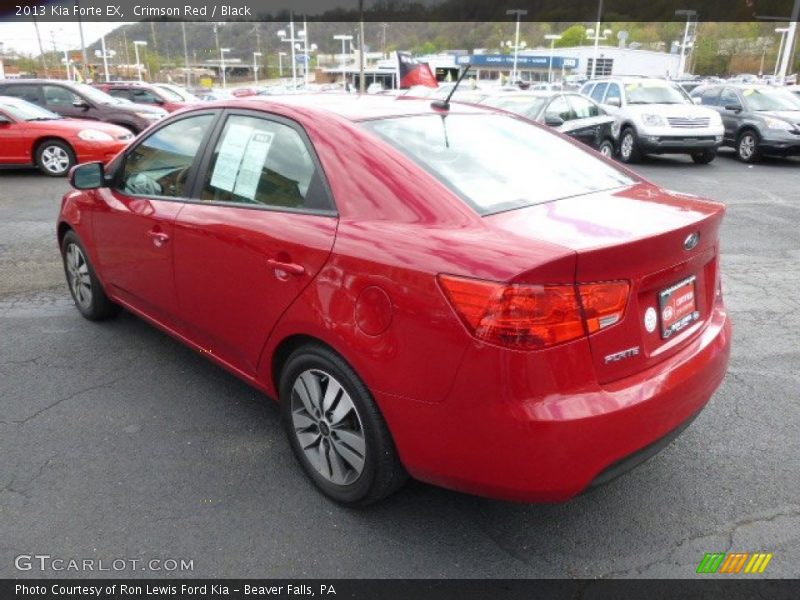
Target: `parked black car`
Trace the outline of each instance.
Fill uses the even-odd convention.
[[[0,83],[0,95],[20,98],[65,117],[97,120],[122,126],[137,134],[154,122],[166,116],[167,112],[160,108],[135,104],[114,98],[103,92],[89,85],[57,80],[5,80]]]
[[[785,89],[773,86],[728,83],[717,85],[704,85],[692,92],[692,98],[699,98],[701,104],[718,111],[721,115],[725,129],[723,144],[735,148],[739,159],[748,163],[757,161],[763,154],[785,156],[800,153],[800,98]]]
[[[552,127],[596,149],[605,156],[611,157],[615,154],[616,149],[612,128],[615,118],[609,115],[594,101],[577,93],[544,91],[505,93],[490,95],[480,99],[477,103],[494,107],[519,114]]]

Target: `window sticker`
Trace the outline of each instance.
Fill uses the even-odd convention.
[[[234,191],[237,175],[247,147],[253,129],[249,126],[240,124],[231,124],[227,131],[218,155],[210,183],[213,187],[230,192]]]
[[[755,91],[753,88],[750,88],[743,90],[743,92],[742,92],[744,96],[748,96],[752,95]]]
[[[235,195],[254,200],[265,162],[275,134],[271,132],[259,131],[254,130],[251,135],[238,174],[234,190]]]

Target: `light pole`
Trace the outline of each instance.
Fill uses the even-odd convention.
[[[262,52],[253,51],[253,63],[254,81],[254,85],[258,85],[258,57],[262,56]]]
[[[596,68],[598,57],[598,53],[600,37],[600,30],[602,18],[602,14],[603,0],[598,0],[598,12],[596,26],[594,30],[595,34],[594,39],[594,46],[592,66],[591,75],[590,79],[594,79],[596,74]]]
[[[691,20],[697,16],[697,12],[693,10],[684,9],[675,11],[676,16],[686,16],[686,22],[683,39],[681,46],[681,51],[678,70],[678,77],[680,78],[684,74],[686,61],[686,49],[688,46],[689,31]]]
[[[226,87],[226,75],[225,58],[225,54],[232,50],[229,48],[220,48],[220,64],[222,80],[222,86],[224,90]]]
[[[186,71],[185,74],[184,83],[188,88],[191,84],[191,72],[189,64],[188,51],[187,41],[186,34],[185,22],[181,21],[182,33],[182,37],[184,54],[185,66]]]
[[[147,41],[136,40],[133,42],[134,46],[137,69],[139,83],[143,81],[142,74],[142,67],[139,56],[139,46],[147,47]]]
[[[527,15],[528,10],[520,9],[510,9],[506,11],[506,15],[510,16],[512,15],[516,15],[515,42],[513,47],[514,53],[512,75],[512,82],[517,81],[517,74],[518,52],[520,48],[520,42],[519,38],[520,32],[520,22],[521,16]]]
[[[774,71],[774,75],[777,76],[784,44],[786,35],[789,30],[788,26],[783,28],[776,28],[775,32],[780,34],[780,40],[778,52],[776,58],[775,68]]]
[[[280,51],[278,52],[279,60],[279,77],[282,78],[283,76],[283,67],[282,63],[283,57],[287,55],[287,53],[285,52]]]
[[[612,32],[612,29],[606,29],[601,32],[598,30],[589,28],[586,32],[587,37],[594,40],[595,47],[592,62],[591,78],[594,79],[596,75],[598,56],[598,51],[599,41],[605,41]]]
[[[345,46],[346,42],[351,42],[354,37],[351,35],[345,35],[341,34],[339,35],[334,35],[332,39],[340,40],[342,45],[342,49],[340,67],[342,74],[343,83],[346,80],[345,73],[346,57],[345,50]]]
[[[780,63],[779,71],[777,76],[779,84],[783,84],[789,69],[792,58],[792,52],[797,30],[798,20],[800,17],[800,0],[795,0],[791,16],[789,20],[789,25],[783,50]]]
[[[552,62],[553,58],[554,46],[555,42],[561,39],[563,36],[556,34],[548,34],[544,36],[546,40],[550,40],[551,44],[551,50],[549,58],[548,73],[548,83],[552,83]]]
[[[0,41],[0,80],[5,79],[4,66],[3,58],[4,50],[4,42]],[[69,68],[67,64],[67,69]],[[69,72],[66,73],[69,75]],[[69,77],[66,78],[69,79]]]
[[[108,83],[110,81],[108,69],[108,53],[106,49],[105,40],[104,34],[101,38],[101,48],[103,61],[104,73],[105,82]]]
[[[293,17],[289,24],[290,32],[288,38],[285,30],[279,30],[277,34],[281,41],[290,43],[292,74],[292,85],[293,89],[297,89],[297,72],[296,65],[295,44],[301,41],[300,38],[296,38],[295,33]]]

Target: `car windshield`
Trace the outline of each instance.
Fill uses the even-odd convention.
[[[625,85],[625,95],[628,104],[684,104],[689,102],[684,92],[679,89],[678,86],[660,81],[652,81],[644,80],[642,81],[630,82]]]
[[[749,88],[741,91],[750,109],[754,111],[796,111],[800,110],[800,101],[790,93],[782,90]]]
[[[486,98],[483,102],[484,104],[512,112],[533,119],[537,117],[545,103],[549,100],[550,96],[512,96],[495,96]]]
[[[75,84],[75,90],[90,100],[99,104],[117,104],[116,100],[111,96],[100,90],[86,84]]]
[[[361,124],[407,155],[440,180],[480,214],[485,215],[548,202],[563,198],[632,185],[636,181],[610,164],[539,126],[514,117],[500,114],[464,115],[463,114],[412,116],[366,121]]]
[[[156,86],[160,94],[168,100],[175,102],[181,102],[187,99],[175,90],[164,86]]]
[[[60,115],[49,111],[31,103],[19,99],[6,97],[0,98],[0,108],[2,108],[12,115],[15,119],[27,121],[62,119]]]

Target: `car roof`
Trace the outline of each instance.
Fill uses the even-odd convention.
[[[271,106],[278,105],[315,113],[329,113],[351,121],[357,121],[405,116],[433,114],[442,114],[445,110],[433,108],[431,99],[372,95],[363,95],[330,93],[324,94],[302,93],[282,96],[249,96],[234,100],[228,99],[221,101],[207,103],[206,106],[237,108],[266,109]],[[454,114],[496,114],[492,111],[469,104],[454,103],[447,113]]]

